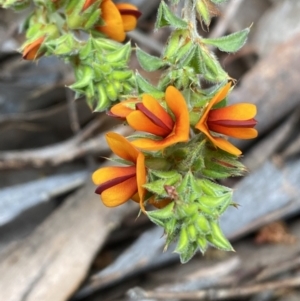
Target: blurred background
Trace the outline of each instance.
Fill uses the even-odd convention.
[[[181,266],[177,255],[171,251],[163,252],[164,241],[162,229],[152,225],[144,215],[137,218],[138,208],[131,203],[112,209],[104,207],[95,193],[90,179],[91,173],[102,165],[110,154],[104,138],[105,132],[112,129],[123,134],[129,133],[125,125],[117,123],[103,113],[92,113],[83,99],[74,100],[74,95],[66,87],[74,81],[71,67],[52,57],[43,58],[36,62],[24,61],[17,50],[25,39],[19,29],[27,14],[0,9],[0,301],[129,300],[212,300],[286,301],[300,300],[300,224],[299,220],[300,208],[300,134],[300,0],[231,0],[218,7],[219,16],[213,19],[209,31],[199,23],[199,32],[206,37],[218,37],[252,26],[247,44],[238,52],[232,55],[216,52],[224,69],[238,82],[229,99],[229,103],[246,102],[257,104],[259,137],[255,140],[233,141],[243,152],[242,160],[249,170],[245,177],[228,179],[222,183],[234,188],[234,201],[240,204],[239,208],[229,209],[220,220],[237,253],[228,253],[210,248],[205,255],[198,254],[187,264]],[[128,40],[153,55],[159,56],[171,31],[167,28],[153,32],[159,0],[130,0],[143,13],[136,30],[128,34]],[[158,72],[147,74],[141,70],[133,55],[131,65],[155,84],[160,76]]]

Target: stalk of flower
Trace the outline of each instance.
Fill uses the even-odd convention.
[[[101,13],[101,18],[104,22],[104,25],[96,26],[95,29],[103,33],[112,39],[119,42],[124,42],[126,35],[125,33],[132,30],[136,27],[137,23],[137,19],[141,16],[141,12],[139,11],[137,7],[131,4],[125,3],[114,4],[114,2],[110,0],[103,0],[100,5]],[[92,4],[92,1],[87,0],[84,6],[86,8]]]
[[[114,166],[101,168],[95,171],[92,176],[93,182],[98,186],[95,192],[101,195],[101,198],[104,204],[109,207],[113,207],[121,205],[131,199],[140,203],[141,208],[144,209],[143,205],[145,190],[142,186],[146,183],[145,156],[138,150],[127,140],[122,136],[116,133],[110,132],[106,134],[107,142],[113,152],[121,158],[129,162],[130,165],[126,166]]]
[[[189,129],[190,129],[188,108],[184,98],[180,92],[174,86],[170,86],[166,89],[165,96],[165,100],[170,113],[165,110],[157,100],[150,95],[146,94],[142,96],[142,102],[135,102],[135,109],[131,109],[130,107],[135,100],[131,99],[115,106],[111,109],[111,113],[115,116],[126,118],[127,121],[130,126],[137,131],[150,133],[161,139],[140,138],[132,141],[132,144],[141,149],[148,150],[161,150],[169,146],[179,142],[185,142],[189,140]]]
[[[28,60],[34,60],[42,56],[43,53],[40,50],[41,46],[43,43],[45,39],[45,37],[43,36],[36,39],[36,40],[26,45],[23,51],[23,56],[22,54],[23,59]]]
[[[224,138],[217,136],[213,133],[217,133],[235,138],[244,139],[251,139],[257,137],[258,133],[254,127],[257,122],[254,118],[256,114],[256,107],[254,104],[246,103],[240,103],[217,109],[213,109],[213,106],[217,104],[226,97],[231,87],[231,83],[229,83],[222,88],[221,88],[211,100],[205,108],[202,116],[195,127],[206,135],[207,138],[217,147],[231,154],[238,156],[242,153],[241,151]]]

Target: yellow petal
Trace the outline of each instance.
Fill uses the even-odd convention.
[[[106,135],[106,139],[109,146],[114,153],[118,156],[126,160],[136,163],[137,158],[140,152],[127,140],[122,136],[116,133],[112,132],[108,132]]]

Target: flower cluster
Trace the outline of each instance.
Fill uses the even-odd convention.
[[[237,156],[242,152],[223,137],[228,136],[243,139],[249,139],[257,137],[257,131],[253,128],[256,124],[254,117],[256,113],[256,108],[254,104],[244,103],[218,108],[213,107],[225,99],[231,87],[231,83],[228,83],[217,92],[204,108],[195,127],[191,127],[189,119],[189,112],[186,101],[180,91],[173,86],[169,86],[166,90],[164,99],[158,100],[147,94],[142,95],[142,100],[135,98],[126,100],[112,107],[109,113],[110,116],[126,119],[127,123],[135,130],[139,132],[141,137],[135,138],[130,142],[121,136],[109,132],[105,137],[112,151],[121,158],[127,161],[130,166],[122,167],[109,167],[101,168],[93,174],[93,181],[97,186],[96,193],[101,195],[103,203],[107,206],[112,207],[122,204],[131,199],[140,203],[141,208],[144,208],[145,189],[143,187],[147,181],[147,169],[152,168],[150,162],[148,166],[142,151],[154,151],[145,153],[146,158],[157,157],[168,160],[167,149],[171,147],[184,148],[192,138],[189,134],[198,135],[200,131],[204,134],[214,147],[219,148],[232,155]],[[175,162],[170,162],[170,166],[175,166]]]
[[[209,26],[215,5],[227,0],[170,0],[173,5],[166,4],[164,0],[160,1],[155,25],[156,29],[170,25],[173,30],[160,57],[152,56],[130,42],[123,45],[127,32],[134,29],[141,14],[137,7],[129,3],[116,3],[111,0],[46,0],[34,2],[34,10],[26,20],[26,41],[22,47],[23,59],[35,60],[44,55],[54,55],[71,64],[74,70],[75,82],[69,87],[76,93],[76,97],[85,96],[88,105],[95,111],[106,111],[108,115],[122,120],[134,130],[134,134],[126,138],[112,132],[106,133],[106,140],[112,151],[119,158],[111,160],[124,164],[100,168],[93,173],[92,179],[97,187],[95,192],[100,195],[103,203],[109,207],[119,206],[130,200],[135,201],[151,221],[164,228],[167,247],[173,240],[178,242],[175,251],[179,253],[182,262],[189,260],[198,249],[204,253],[209,244],[224,250],[233,250],[219,226],[219,217],[230,206],[235,206],[232,200],[232,190],[215,182],[219,179],[242,175],[246,169],[238,160],[242,152],[226,138],[251,139],[257,136],[255,115],[257,107],[249,103],[241,103],[227,106],[227,97],[232,87],[231,78],[223,69],[216,56],[209,51],[210,45],[228,53],[239,51],[246,41],[250,28],[219,38],[202,38],[198,32],[198,21]],[[161,76],[155,87],[137,72],[133,72],[128,66],[133,48],[140,66],[147,72],[161,70]],[[31,4],[26,0],[0,0],[0,4],[5,3],[5,7],[19,8]],[[173,9],[181,1],[184,7],[179,17]],[[203,82],[210,83],[210,89],[203,89]],[[156,208],[149,211],[147,205],[151,205]]]

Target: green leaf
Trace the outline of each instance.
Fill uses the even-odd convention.
[[[151,55],[145,52],[139,48],[137,46],[136,55],[139,62],[139,63],[144,70],[149,72],[158,70],[159,69],[165,65],[165,62],[159,58]]]
[[[160,98],[164,97],[164,93],[162,92],[152,85],[137,72],[136,75],[136,80],[138,88],[140,93],[147,93],[151,94],[154,98]]]
[[[158,12],[157,19],[155,25],[156,28],[160,28],[166,26],[172,26],[176,28],[186,29],[188,26],[187,22],[186,22],[172,13],[172,12],[169,8],[166,3],[162,1],[159,7]]]
[[[238,51],[245,43],[247,39],[248,35],[250,31],[250,28],[247,28],[243,30],[229,35],[214,39],[202,39],[202,42],[206,44],[212,45],[218,48],[219,50],[232,53]]]

